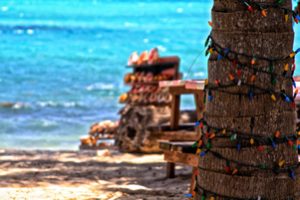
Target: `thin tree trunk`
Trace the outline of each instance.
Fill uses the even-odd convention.
[[[256,10],[252,12],[247,11],[244,4],[237,0],[214,0],[214,6],[212,10],[212,38],[221,46],[236,52],[270,58],[280,58],[285,57],[293,51],[294,32],[292,26],[292,16],[286,23],[283,10],[278,9],[267,9],[267,16],[263,17],[260,11]],[[276,131],[287,134],[294,134],[296,130],[296,113],[290,104],[279,99],[272,101],[269,94],[256,95],[251,102],[247,96],[232,94],[233,93],[245,93],[249,92],[249,87],[244,85],[221,89],[225,92],[212,91],[213,100],[206,103],[205,121],[211,126],[221,129],[228,129],[251,134],[251,130],[256,134],[272,137]],[[224,167],[228,165],[227,161],[209,153],[199,159],[199,173],[197,177],[196,199],[210,198],[221,199],[267,199],[278,200],[295,197],[296,189],[296,182],[290,178],[288,173],[275,174],[272,170],[265,170],[252,167],[239,166],[231,161],[230,169],[238,168],[238,173],[234,175],[225,172]],[[241,150],[237,151],[237,143],[223,138],[212,139],[212,146],[211,150],[230,160],[253,165],[265,164],[263,165],[271,166],[284,159],[286,166],[298,164],[297,152],[285,143],[280,144],[274,149],[268,145],[264,146],[265,151],[259,152],[255,145],[251,146],[248,141],[241,141]],[[217,79],[222,83],[230,82],[228,75],[233,69],[232,62],[225,59],[217,60],[217,54],[212,54],[209,59],[208,70],[209,85],[213,85]],[[282,77],[277,78],[276,85],[272,85],[271,76],[268,74],[258,73],[253,85],[266,89],[271,88],[277,91],[284,89],[288,95],[293,96],[292,80]],[[282,74],[285,64],[292,65],[293,59],[271,63],[274,67],[274,73]],[[269,62],[257,59],[255,66],[268,72],[270,66]],[[246,80],[253,74],[253,70],[242,70],[241,80]],[[292,0],[286,0],[282,6],[292,10]],[[250,59],[243,57],[236,58],[245,65],[251,63]],[[255,2],[263,2],[274,3],[274,0],[255,0]]]

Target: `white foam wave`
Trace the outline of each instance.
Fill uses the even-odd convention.
[[[44,108],[45,107],[62,107],[66,108],[77,107],[83,106],[80,103],[76,102],[62,102],[46,101],[42,102],[44,101],[40,102],[37,102],[37,105]]]
[[[19,35],[24,33],[25,32],[21,29],[17,29],[16,31],[15,29],[15,34],[18,34]]]
[[[10,9],[6,6],[2,6],[1,9],[2,12],[5,12],[9,10]]]
[[[124,26],[128,28],[133,27],[138,27],[138,24],[129,22],[125,22],[124,25]]]
[[[44,119],[42,119],[41,122],[41,126],[44,127],[53,127],[57,126],[57,122]]]
[[[197,72],[193,74],[194,76],[199,77],[204,77],[205,75],[205,73],[203,72]]]
[[[31,106],[29,104],[23,103],[14,103],[14,106],[13,104],[12,109],[17,110],[19,110],[24,108],[28,108]]]
[[[183,8],[177,8],[176,11],[178,13],[183,13],[184,9],[183,11]]]
[[[168,51],[167,50],[167,48],[161,45],[158,45],[157,47],[159,51],[164,52]]]
[[[28,35],[33,35],[34,34],[34,30],[32,29],[27,29],[27,31],[26,31]]]
[[[93,84],[92,84],[86,87],[87,92],[88,91],[103,90],[112,90],[114,87],[114,85],[112,84],[96,83],[95,83]]]
[[[144,38],[143,41],[145,43],[149,43],[149,39],[148,38]]]

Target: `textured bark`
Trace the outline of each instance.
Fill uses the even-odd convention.
[[[212,195],[217,199],[251,198],[256,199],[260,197],[264,199],[280,200],[289,197],[296,198],[297,189],[296,184],[300,180],[294,181],[290,178],[288,173],[274,173],[270,170],[263,170],[253,166],[258,166],[262,164],[272,167],[282,159],[286,161],[285,165],[296,165],[298,161],[297,152],[285,143],[279,144],[275,150],[270,146],[264,146],[266,150],[262,152],[258,151],[255,145],[251,146],[248,141],[241,141],[242,149],[237,152],[236,147],[237,143],[220,138],[212,140],[211,152],[199,159],[199,173],[197,178],[196,199],[200,199],[204,189],[218,195]],[[268,9],[268,17],[262,17],[260,11],[249,12],[239,0],[214,0],[214,6],[212,10],[212,36],[216,43],[235,52],[251,55],[256,55],[269,58],[283,58],[288,56],[293,50],[294,33],[292,27],[292,19],[290,15],[288,22],[284,22],[284,11],[276,9]],[[237,86],[229,88],[224,88],[220,91],[212,91],[213,100],[206,103],[205,119],[211,127],[223,128],[251,134],[251,119],[254,120],[253,133],[265,136],[273,136],[276,131],[287,134],[293,134],[296,130],[296,113],[290,105],[279,98],[274,102],[269,94],[256,95],[251,102],[246,95],[231,94],[227,92],[247,93],[249,89],[247,86]],[[212,54],[209,59],[208,68],[208,82],[213,85],[217,78],[222,83],[230,82],[228,75],[233,69],[231,62],[225,59],[218,61],[216,54]],[[258,72],[254,85],[265,89],[272,88],[277,91],[284,89],[288,95],[293,95],[293,90],[291,81],[278,76],[276,85],[272,85],[270,75]],[[229,160],[249,165],[248,167],[238,165],[231,161],[230,168],[239,167],[239,172],[235,175],[227,174],[224,169],[226,161],[213,155],[214,151]],[[284,64],[292,65],[293,59],[284,61],[274,62],[274,73],[282,74]],[[268,71],[270,63],[266,61],[257,60],[256,67]],[[245,80],[253,73],[253,69],[242,69],[241,80]],[[250,59],[238,56],[238,60],[244,64],[250,63]],[[292,4],[291,0],[283,2],[283,6],[290,9]],[[274,3],[274,0],[255,0],[255,2],[265,2]]]

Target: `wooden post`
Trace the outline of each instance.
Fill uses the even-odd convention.
[[[193,167],[192,174],[191,182],[190,187],[190,194],[196,195],[195,194],[195,190],[194,192],[196,185],[196,177],[198,172],[197,167]]]
[[[171,117],[171,129],[174,130],[178,129],[179,120],[180,114],[180,94],[173,94],[172,97],[172,102],[171,106],[172,110]]]
[[[175,163],[167,162],[167,167],[166,168],[167,172],[166,175],[167,173],[167,178],[175,178]]]

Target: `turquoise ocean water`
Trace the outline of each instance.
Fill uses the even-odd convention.
[[[105,119],[118,119],[117,111],[123,106],[118,104],[118,95],[128,89],[123,83],[123,75],[130,71],[124,67],[130,54],[134,50],[140,51],[157,46],[160,51],[161,55],[177,55],[181,57],[181,70],[187,78],[206,78],[206,59],[203,52],[203,43],[210,30],[207,22],[210,18],[211,1],[205,0],[192,1],[166,0],[153,0],[149,1],[127,0],[112,1],[106,0],[0,0],[0,102],[20,102],[12,108],[0,108],[0,148],[33,148],[56,149],[77,149],[79,142],[79,136],[86,134],[91,123]],[[185,98],[183,104],[186,108],[194,106],[191,98]],[[296,37],[295,48],[300,45],[300,33]],[[199,54],[201,55],[190,71],[190,65]],[[300,31],[299,26],[294,32]]]

